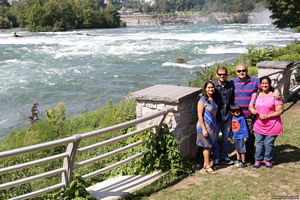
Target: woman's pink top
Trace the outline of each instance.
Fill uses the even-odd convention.
[[[258,117],[257,116],[254,124],[253,129],[253,130],[258,133],[265,135],[277,135],[281,134],[283,130],[281,118],[280,116],[275,116],[277,117],[272,117],[268,119],[263,120]],[[273,92],[269,92],[268,95],[262,96],[264,95],[259,95],[257,99],[256,98],[255,108],[258,114],[262,114],[267,115],[273,113],[275,110],[276,106],[281,105],[283,104],[282,100],[275,99],[273,95]],[[256,94],[257,93],[253,93],[252,96],[250,104],[252,104],[255,98]]]

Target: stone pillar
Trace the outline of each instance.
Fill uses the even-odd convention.
[[[287,100],[289,96],[290,83],[291,73],[291,69],[293,66],[293,62],[273,61],[264,61],[257,64],[258,68],[258,77],[267,76],[271,77],[273,87],[277,88],[280,90],[283,97],[283,100]]]
[[[131,95],[136,99],[137,104],[136,108],[137,118],[140,118],[158,111],[163,110],[170,108],[174,109],[174,113],[168,113],[163,122],[168,128],[171,133],[175,136],[178,141],[180,151],[183,157],[194,157],[197,149],[196,143],[196,134],[197,112],[197,104],[199,99],[199,95],[201,91],[199,88],[186,87],[169,85],[154,85],[154,86],[135,92]]]

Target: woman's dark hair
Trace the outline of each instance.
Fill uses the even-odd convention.
[[[203,87],[203,93],[202,91],[204,98],[205,96],[205,99],[208,103],[209,101],[208,100],[208,96],[206,92],[206,86],[207,88],[208,84],[212,84],[214,87],[215,89],[215,85],[211,80],[207,80],[209,81],[206,81]],[[212,96],[212,97],[214,101],[215,103],[216,101],[216,97],[215,92]]]
[[[260,78],[260,84],[261,84],[263,80],[267,80],[268,84],[269,82],[270,87],[270,91],[274,92],[274,87],[272,87],[271,83],[272,85],[272,82],[269,76],[264,76]],[[260,91],[262,90],[261,88]]]

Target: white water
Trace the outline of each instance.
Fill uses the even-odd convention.
[[[11,38],[11,31],[0,32],[0,136],[6,135],[11,128],[29,125],[28,117],[33,103],[38,102],[41,113],[46,109],[54,105],[59,101],[65,102],[69,114],[73,115],[86,110],[91,110],[103,105],[111,98],[116,102],[130,92],[156,84],[185,84],[192,79],[195,71],[199,71],[202,67],[209,66],[222,62],[231,62],[243,53],[247,53],[247,48],[253,45],[261,47],[271,45],[282,47],[296,39],[300,39],[300,33],[294,33],[289,30],[279,30],[270,25],[252,24],[231,24],[227,25],[204,25],[150,26],[137,27],[117,29],[79,30],[67,32],[47,33],[33,33],[20,31],[21,38]],[[187,64],[178,64],[174,62],[179,55],[187,59]]]

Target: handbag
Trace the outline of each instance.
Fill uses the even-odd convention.
[[[260,92],[260,91],[259,89],[256,93],[256,95],[253,102],[253,108],[255,108],[256,101]],[[249,117],[252,121],[253,123],[255,121],[256,117],[257,116],[251,113]]]

